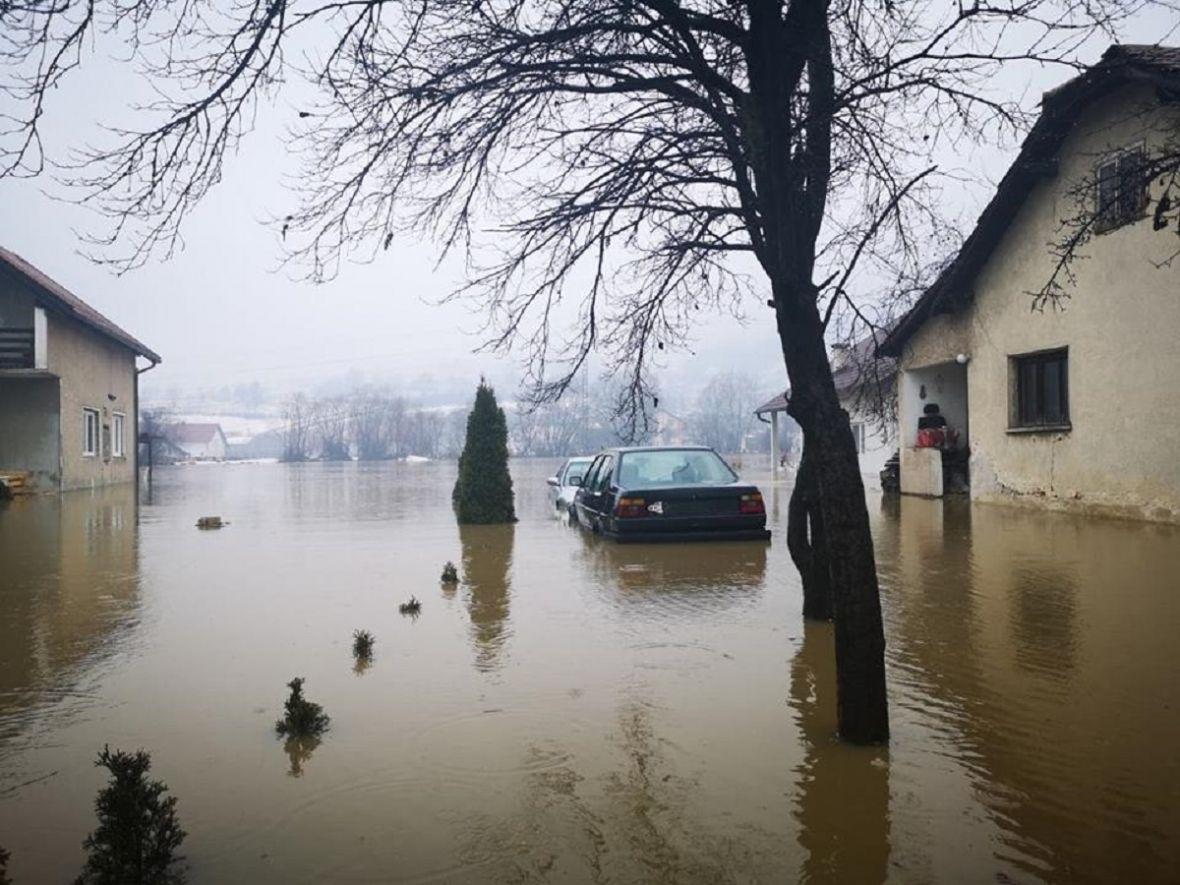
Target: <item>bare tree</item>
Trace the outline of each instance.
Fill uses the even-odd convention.
[[[755,383],[747,374],[730,371],[713,377],[699,393],[689,423],[696,441],[725,453],[738,453],[743,451],[745,438],[754,421],[753,411],[758,405]]]
[[[395,457],[405,411],[405,402],[399,397],[370,391],[351,397],[352,424],[351,433],[356,446],[358,460],[383,460]]]
[[[350,460],[350,432],[354,417],[351,413],[351,402],[342,396],[315,400],[312,410],[312,422],[319,445],[320,457],[327,461],[343,461]]]
[[[1017,104],[995,97],[991,80],[1008,63],[1073,63],[1086,39],[1158,0],[1032,0],[960,3],[922,0],[375,0],[246,0],[225,9],[150,0],[36,0],[0,6],[0,52],[12,74],[2,85],[20,107],[2,136],[2,163],[11,175],[40,166],[40,127],[51,91],[80,61],[91,34],[105,29],[145,66],[162,98],[142,112],[141,125],[86,153],[72,181],[111,224],[93,239],[126,268],[175,247],[185,215],[220,179],[222,163],[248,131],[258,102],[298,72],[322,89],[320,102],[301,111],[295,134],[308,154],[301,204],[280,222],[316,279],[332,274],[343,253],[362,245],[379,250],[403,228],[436,233],[446,248],[465,248],[474,271],[462,294],[481,301],[490,317],[490,347],[524,346],[540,401],[557,398],[598,348],[623,380],[623,405],[632,423],[643,424],[655,399],[649,369],[660,350],[680,344],[702,310],[737,310],[748,293],[767,290],[791,386],[790,410],[813,457],[835,605],[839,732],[854,742],[888,737],[881,612],[869,524],[851,429],[837,397],[823,342],[836,309],[858,311],[856,292],[915,265],[924,237],[940,227],[931,166],[932,144],[1019,128],[1026,120]],[[575,327],[557,335],[560,301],[583,279]]]
[[[312,408],[304,395],[298,394],[289,399],[284,407],[283,416],[285,422],[282,461],[293,462],[307,461],[311,456]]]

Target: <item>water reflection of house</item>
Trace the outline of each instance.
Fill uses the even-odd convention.
[[[1180,123],[1180,49],[1123,45],[1109,50],[1099,64],[1044,96],[1041,115],[959,253],[884,342],[881,353],[898,359],[903,492],[941,496],[944,482],[937,449],[916,448],[917,423],[924,406],[936,401],[968,451],[971,494],[975,499],[1035,504],[1167,521],[1180,521],[1180,476],[1169,442],[1180,430],[1176,330],[1180,325],[1175,268],[1165,266],[1177,249],[1173,212],[1153,222],[1153,209],[1166,199],[1167,182],[1143,180],[1144,163],[1175,147]],[[1063,222],[1074,217],[1091,226],[1060,308],[1030,309],[1054,274]]]
[[[918,712],[932,729],[932,743],[920,751],[941,762],[932,795],[945,813],[927,815],[917,836],[930,849],[933,867],[923,879],[950,880],[969,863],[992,864],[1010,880],[1168,882],[1180,863],[1180,811],[1170,798],[1180,794],[1180,772],[1171,759],[1180,731],[1173,676],[1180,662],[1168,612],[1175,611],[1174,575],[1180,567],[1180,535],[1169,525],[1150,528],[1131,523],[970,507],[967,501],[902,499],[879,523],[875,538],[882,561],[893,563],[884,580],[893,708]],[[965,822],[981,801],[997,834],[989,841],[973,835]]]
[[[861,473],[875,485],[885,463],[898,448],[893,417],[895,367],[892,360],[878,360],[875,355],[876,344],[873,337],[867,337],[851,345],[833,344],[830,360],[840,404],[848,413],[858,452]],[[772,462],[777,465],[781,456],[778,450],[780,419],[785,415],[790,394],[789,390],[761,405],[754,413],[764,421],[768,415],[771,422]]]
[[[145,357],[153,367],[161,357],[46,275],[10,251],[0,248],[0,473],[11,470],[38,491],[55,491],[133,481],[136,475],[136,438],[138,399],[137,357]]]
[[[24,501],[21,506],[0,509],[0,561],[3,572],[2,616],[0,620],[0,721],[18,732],[34,720],[23,715],[30,706],[62,702],[87,670],[109,655],[134,624],[139,593],[135,487],[128,483],[89,494],[41,497]],[[0,758],[10,728],[0,729]]]

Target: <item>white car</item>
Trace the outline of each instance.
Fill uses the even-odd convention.
[[[573,504],[574,496],[581,485],[582,479],[586,471],[593,460],[593,456],[571,458],[562,464],[555,475],[548,478],[547,482],[549,486],[549,501],[557,514],[568,513]]]

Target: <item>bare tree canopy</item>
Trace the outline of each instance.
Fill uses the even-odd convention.
[[[7,175],[37,172],[43,162],[39,129],[52,89],[83,60],[93,37],[105,34],[144,69],[160,97],[106,144],[86,151],[64,175],[109,224],[94,237],[101,256],[127,268],[175,248],[185,217],[220,179],[223,165],[249,131],[257,106],[299,76],[317,88],[318,100],[299,110],[292,136],[305,157],[298,206],[280,217],[282,235],[313,278],[330,276],[347,253],[375,254],[403,230],[427,231],[469,259],[469,282],[455,295],[472,297],[487,311],[489,347],[523,346],[540,401],[558,398],[597,349],[625,382],[623,400],[637,420],[655,400],[648,371],[661,349],[681,344],[701,311],[738,310],[752,291],[769,296],[791,386],[790,413],[801,425],[827,550],[836,634],[839,730],[855,742],[888,737],[881,615],[871,536],[852,434],[836,393],[823,337],[838,308],[870,321],[857,296],[874,284],[917,276],[926,247],[943,235],[933,167],[938,146],[1019,130],[1027,123],[1019,104],[993,90],[993,79],[1009,64],[1075,65],[1091,36],[1113,37],[1121,20],[1171,0],[534,0],[237,0],[232,5],[154,0],[0,0],[0,55],[8,62],[3,87],[20,107],[0,136],[0,167]]]

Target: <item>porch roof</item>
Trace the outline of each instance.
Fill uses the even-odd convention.
[[[879,346],[880,355],[899,358],[906,342],[931,316],[957,311],[972,299],[971,283],[993,252],[1038,180],[1054,171],[1057,153],[1079,115],[1093,102],[1116,89],[1134,83],[1180,88],[1180,48],[1151,45],[1114,45],[1108,48],[1098,64],[1042,96],[1042,113],[1024,141],[1020,151],[954,259],[947,264],[937,278]]]

